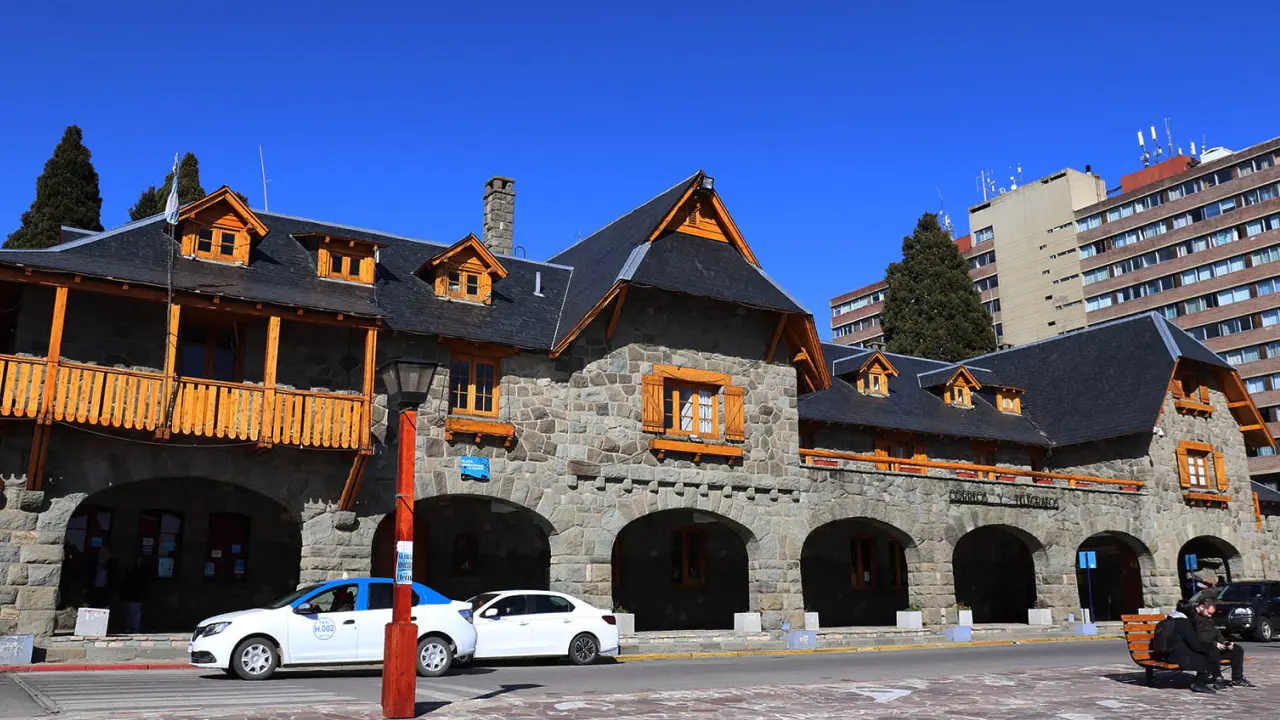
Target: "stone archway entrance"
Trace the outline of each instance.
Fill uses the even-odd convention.
[[[801,560],[802,583],[806,610],[819,613],[819,620],[823,627],[868,625],[875,626],[894,625],[897,611],[908,607],[908,580],[906,549],[914,544],[905,533],[887,524],[864,518],[850,518],[831,522],[814,529],[804,541]]]
[[[110,607],[113,633],[129,629],[127,603],[136,600],[141,603],[141,632],[189,632],[201,620],[212,615],[262,606],[297,588],[302,544],[298,518],[278,503],[254,491],[226,483],[199,478],[165,478],[135,482],[108,488],[85,498],[71,515],[66,527],[60,582],[58,630],[72,630],[77,607]]]
[[[1229,543],[1215,536],[1200,536],[1189,541],[1183,545],[1178,554],[1178,575],[1183,599],[1189,598],[1200,590],[1210,586],[1225,584],[1232,581],[1233,566],[1237,565],[1240,558],[1239,552]],[[1192,555],[1195,560],[1193,568],[1188,565]]]
[[[655,512],[637,519],[625,526],[615,540],[612,559],[613,599],[617,611],[635,613],[636,630],[731,629],[735,613],[748,611],[750,602],[747,543],[751,540],[750,531],[726,517],[702,511],[679,509]]]
[[[1037,596],[1034,552],[1041,550],[1040,544],[1031,535],[1007,526],[993,525],[976,528],[960,538],[953,551],[953,567],[956,602],[972,609],[974,623],[1026,623],[1028,618],[1027,610],[1035,606]]]
[[[550,546],[548,537],[554,532],[550,523],[533,511],[505,500],[471,496],[449,495],[418,500],[414,506],[414,579],[451,598],[465,599],[484,592],[514,589],[549,589]],[[372,575],[376,577],[394,576],[394,514],[389,514],[378,525],[373,539]]]
[[[1087,538],[1079,547],[1077,552],[1092,552],[1096,554],[1097,568],[1088,573],[1077,566],[1077,583],[1080,608],[1089,609],[1091,587],[1095,621],[1119,621],[1124,614],[1135,614],[1144,604],[1142,578],[1141,557],[1150,558],[1150,553],[1144,545],[1135,538],[1121,533],[1103,532]]]

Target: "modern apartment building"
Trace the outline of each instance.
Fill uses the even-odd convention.
[[[1181,155],[1122,179],[1122,193],[1081,209],[1076,216],[1086,322],[1090,325],[1155,310],[1200,340],[1237,368],[1274,438],[1280,431],[1280,295],[1280,177],[1276,163],[1280,137],[1238,152],[1216,149],[1197,159]],[[1274,486],[1280,475],[1280,458],[1270,446],[1250,450],[1250,471],[1254,478]]]

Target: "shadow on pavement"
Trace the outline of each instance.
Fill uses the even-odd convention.
[[[1187,672],[1157,671],[1153,677],[1153,688],[1176,689],[1189,690],[1193,680],[1193,674]],[[1114,673],[1103,675],[1106,679],[1123,684],[1139,686],[1147,686],[1145,671],[1127,673]]]
[[[493,699],[509,693],[545,687],[540,684],[522,683],[524,684],[502,684],[499,689],[476,696],[471,700],[484,700]],[[419,717],[430,714],[448,707],[453,703],[438,701],[428,701],[426,702],[416,702],[415,707],[415,716]]]
[[[285,681],[293,679],[308,679],[332,677],[355,678],[382,677],[382,669],[375,667],[370,668],[332,668],[286,669],[279,670],[268,682],[275,680]],[[470,667],[452,669],[442,677],[482,676],[498,672],[494,667]],[[218,671],[218,673],[200,675],[202,679],[236,682],[246,682],[236,677]],[[420,677],[416,680],[420,684],[429,683],[434,679]]]

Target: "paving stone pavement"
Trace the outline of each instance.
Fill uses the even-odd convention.
[[[1157,687],[1145,687],[1143,675],[1131,663],[1095,667],[904,679],[891,682],[849,682],[618,694],[564,695],[535,698],[502,698],[454,703],[419,703],[420,716],[436,720],[504,720],[512,718],[594,720],[608,718],[632,718],[643,720],[827,720],[839,718],[874,718],[878,720],[1032,720],[1098,720],[1145,717],[1167,720],[1202,720],[1275,717],[1280,699],[1280,656],[1251,658],[1247,671],[1259,688],[1226,690],[1214,695],[1197,695],[1188,690],[1190,675],[1157,675]],[[331,718],[371,719],[382,717],[376,706],[360,703],[258,711],[244,709],[147,715],[159,719],[215,718],[219,720],[315,720]],[[61,715],[64,719],[104,717],[88,714]]]

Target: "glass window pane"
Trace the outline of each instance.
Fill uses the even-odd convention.
[[[470,296],[476,296],[480,293],[479,284],[479,276],[469,273],[466,276],[466,294]]]
[[[699,433],[709,435],[715,434],[716,430],[714,426],[714,406],[716,397],[715,393],[705,389],[699,391],[699,409],[698,413],[699,421]]]
[[[450,368],[450,409],[470,409],[469,397],[470,369],[470,363],[466,361],[452,361]]]
[[[475,410],[481,412],[493,412],[493,397],[496,368],[492,363],[477,363],[475,367],[476,381],[476,405]]]
[[[694,398],[692,389],[688,388],[679,388],[680,415],[680,431],[694,432]]]
[[[220,232],[220,253],[229,256],[234,254],[236,237],[234,232]]]
[[[457,272],[450,272],[448,276],[448,292],[451,294],[460,294],[461,290],[461,285],[460,274]]]

